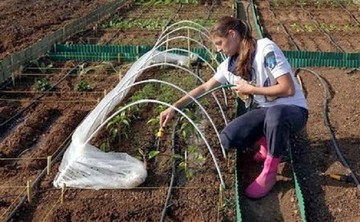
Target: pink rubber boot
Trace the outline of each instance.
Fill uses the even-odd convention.
[[[275,184],[276,182],[277,168],[280,162],[280,158],[275,158],[269,155],[267,155],[265,160],[263,169],[260,175],[249,185],[245,191],[245,195],[250,198],[257,199],[266,196]]]
[[[257,142],[257,143],[260,147],[260,149],[253,157],[254,161],[258,163],[261,163],[265,161],[267,154],[267,148],[266,139],[263,135]]]

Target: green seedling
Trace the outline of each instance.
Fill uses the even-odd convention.
[[[296,32],[304,32],[304,31],[301,26],[301,25],[297,23],[294,23],[289,26],[293,29],[291,30],[294,30]]]
[[[161,105],[157,105],[155,108],[155,113],[159,114],[167,108],[167,106],[163,105],[159,104]],[[157,117],[158,119],[159,122],[159,117]]]
[[[179,120],[180,128],[180,133],[184,139],[188,138],[189,135],[191,135],[195,134],[195,129],[193,125],[183,116],[181,116]],[[185,108],[183,111],[187,117],[188,117],[194,121],[194,123],[199,123],[199,121],[195,114],[195,113],[191,107],[189,108]]]
[[[34,67],[38,68],[38,69],[42,74],[49,73],[48,70],[52,68],[53,66],[54,65],[50,62],[45,60],[38,59],[40,60],[33,60],[29,61],[29,67]]]
[[[180,3],[185,4],[198,4],[198,1],[196,0],[149,0],[136,0],[135,3],[139,5],[144,4],[142,5],[155,4],[176,4]]]
[[[118,71],[111,62],[102,62],[101,64],[84,67],[87,65],[84,63],[80,65],[78,70],[77,73],[80,76],[85,75],[88,73],[96,71],[97,72],[105,73],[109,70],[111,70],[111,72],[115,72],[117,73]]]
[[[352,29],[351,25],[348,24],[342,27],[342,31],[347,32],[351,32],[352,30]]]
[[[302,7],[306,6],[307,2],[306,4],[306,0],[300,0],[298,3],[299,6]]]
[[[160,125],[160,119],[157,115],[157,117],[152,118],[147,121],[147,125],[149,125],[153,127],[156,127]]]
[[[87,83],[89,82],[87,82],[83,80],[82,80],[75,86],[75,90],[78,91],[91,91],[94,89]]]
[[[171,157],[176,161],[180,161],[178,165],[179,169],[184,171],[185,173],[185,175],[188,179],[189,177],[187,176],[189,176],[193,173],[187,173],[188,169],[187,156],[187,151],[185,150],[184,156],[183,156],[179,154],[175,154]]]
[[[163,139],[165,135],[165,129],[162,127],[159,128],[160,123],[160,119],[158,115],[157,117],[151,118],[151,119],[147,121],[147,125],[150,125],[152,129],[157,129],[157,132],[155,134],[156,137],[160,139]]]
[[[52,87],[50,83],[47,79],[43,78],[44,79],[37,79],[35,83],[35,87],[37,91],[46,91],[50,89],[52,88],[50,87]]]
[[[306,32],[311,33],[316,29],[311,25],[309,24],[305,24],[304,26],[304,30],[305,28]]]
[[[278,0],[274,0],[270,2],[271,5],[275,7],[279,7],[280,5],[280,1]]]
[[[128,129],[130,125],[131,120],[128,116],[126,112],[127,111],[122,111],[112,119],[109,122],[106,127],[109,130],[110,134],[110,138],[114,140],[114,139],[118,138],[119,140],[121,137],[122,136],[126,136],[124,137],[128,138]]]
[[[207,160],[206,159],[199,151],[198,147],[194,145],[189,145],[184,152],[184,156],[178,155],[174,156],[174,158],[180,160],[180,162],[178,165],[180,170],[183,170],[185,173],[186,178],[190,179],[193,178],[194,174],[194,171],[189,166],[193,165],[197,165],[202,163]]]
[[[325,3],[326,5],[326,1],[328,0],[315,0],[315,3],[314,4],[318,7],[316,8],[321,8]]]
[[[135,92],[130,99],[131,102],[135,102],[137,101],[145,98],[150,99],[155,99],[156,94],[158,93],[155,87],[154,88],[154,84],[145,84],[143,88],[142,89]],[[142,109],[142,108],[146,106],[143,104],[139,104],[137,105],[138,109]],[[141,110],[137,110],[139,111]]]
[[[291,1],[287,0],[274,0],[272,1],[271,2],[272,6],[277,7],[282,7],[280,6],[286,7],[290,6],[292,3]]]
[[[145,167],[147,168],[148,166],[148,162],[152,159],[156,157],[161,152],[156,150],[152,150],[148,153],[143,149],[139,148],[141,149],[138,149],[138,151],[139,155],[135,156],[138,159],[144,162]]]
[[[320,28],[326,32],[327,32],[329,33],[337,30],[337,28],[335,24],[329,24],[322,22],[320,24]]]
[[[103,25],[102,28],[109,28],[128,29],[134,28],[137,29],[158,30],[160,30],[165,26],[167,21],[159,18],[155,19],[148,18],[144,19],[143,19],[137,18],[139,19],[135,19],[117,20],[111,21],[107,24]]]
[[[184,156],[184,157],[183,161],[179,163],[179,169],[184,171],[185,173],[185,177],[188,179],[192,179],[194,175],[193,172],[188,166],[187,151],[185,151]]]
[[[109,138],[108,140],[107,138],[103,140],[100,144],[100,150],[104,151],[105,152],[109,152],[110,150],[110,143]]]

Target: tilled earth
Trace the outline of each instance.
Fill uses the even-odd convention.
[[[41,0],[32,1],[18,0],[5,0],[0,2],[0,27],[2,31],[0,34],[0,59],[3,59],[7,55],[14,53],[31,45],[51,33],[61,28],[65,25],[87,14],[91,11],[108,2],[107,0],[92,0],[86,1],[74,0],[76,1],[68,0],[51,1]]]

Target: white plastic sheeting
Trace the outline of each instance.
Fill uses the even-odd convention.
[[[90,137],[104,121],[109,113],[124,99],[129,90],[121,90],[134,83],[136,78],[142,73],[138,71],[152,63],[163,62],[166,58],[166,62],[181,64],[188,62],[189,57],[171,53],[159,53],[159,51],[152,49],[136,61],[121,80],[118,85],[105,96],[76,129],[72,137],[72,141],[64,155],[58,173],[53,182],[54,186],[59,188],[66,184],[66,187],[97,189],[115,189],[119,188],[126,189],[132,188],[138,186],[145,181],[147,174],[146,168],[142,162],[131,156],[125,153],[105,152],[86,142],[91,139]]]

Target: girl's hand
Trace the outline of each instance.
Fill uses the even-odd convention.
[[[235,82],[236,86],[232,87],[233,90],[238,94],[248,94],[246,95],[252,94],[254,87],[253,85],[249,84],[246,80],[240,79]]]
[[[162,112],[160,114],[160,127],[165,127],[168,121],[172,119],[173,118],[175,114],[175,110],[172,108],[170,107],[168,108]]]

